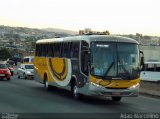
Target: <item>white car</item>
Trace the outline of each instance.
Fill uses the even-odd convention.
[[[32,64],[21,64],[20,67],[19,67],[17,72],[18,78],[22,78],[20,77],[27,79],[28,78],[32,78],[33,80],[34,76],[34,65]]]

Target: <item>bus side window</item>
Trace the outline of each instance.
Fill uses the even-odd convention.
[[[48,47],[48,56],[51,57],[52,55],[52,46],[51,48],[52,44],[49,44]]]
[[[66,43],[68,44],[68,49],[67,54],[67,58],[70,58],[71,46],[71,42]]]
[[[71,46],[71,58],[78,58],[79,56],[79,42],[73,42]]]
[[[39,55],[41,58],[42,54],[42,44],[39,44]]]
[[[48,57],[49,53],[48,54],[49,49],[48,51],[49,44],[45,44],[45,57]]]
[[[71,56],[72,52],[71,54],[72,44],[74,43],[70,42],[69,45],[69,50],[68,48],[69,53],[68,51],[68,57],[71,58]]]
[[[54,57],[60,57],[61,55],[61,44],[59,43],[55,43],[54,53]]]
[[[39,45],[37,43],[36,46],[35,56],[38,56],[39,52],[38,49],[39,49]]]
[[[41,56],[45,57],[44,56],[46,55],[45,51],[46,53],[46,46],[43,44],[41,44],[41,48],[42,52]]]
[[[55,57],[55,54],[56,44],[52,44],[52,55],[50,56]]]
[[[64,58],[68,57],[69,47],[69,43],[65,42],[67,43],[63,43],[62,48],[61,46],[62,52],[62,57],[66,57]]]

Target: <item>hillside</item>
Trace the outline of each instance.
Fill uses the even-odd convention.
[[[47,38],[62,37],[73,35],[77,34],[75,33],[77,32],[61,29],[56,29],[52,28],[40,29],[33,28],[21,27],[13,27],[0,25],[0,40],[5,40],[14,39],[16,38],[18,40],[26,40],[30,39],[31,40],[35,40]]]
[[[52,28],[47,28],[43,29],[43,30],[51,32],[60,33],[64,33],[72,35],[74,35],[78,34],[78,32],[64,29]]]

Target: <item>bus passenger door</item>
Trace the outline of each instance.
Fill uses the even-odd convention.
[[[88,76],[89,70],[89,44],[87,42],[83,41],[82,40],[81,47],[81,69],[82,73],[86,75],[87,76]]]

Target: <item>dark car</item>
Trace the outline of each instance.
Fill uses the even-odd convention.
[[[16,63],[12,60],[8,60],[7,63],[8,63],[12,66],[16,65],[14,64]]]

